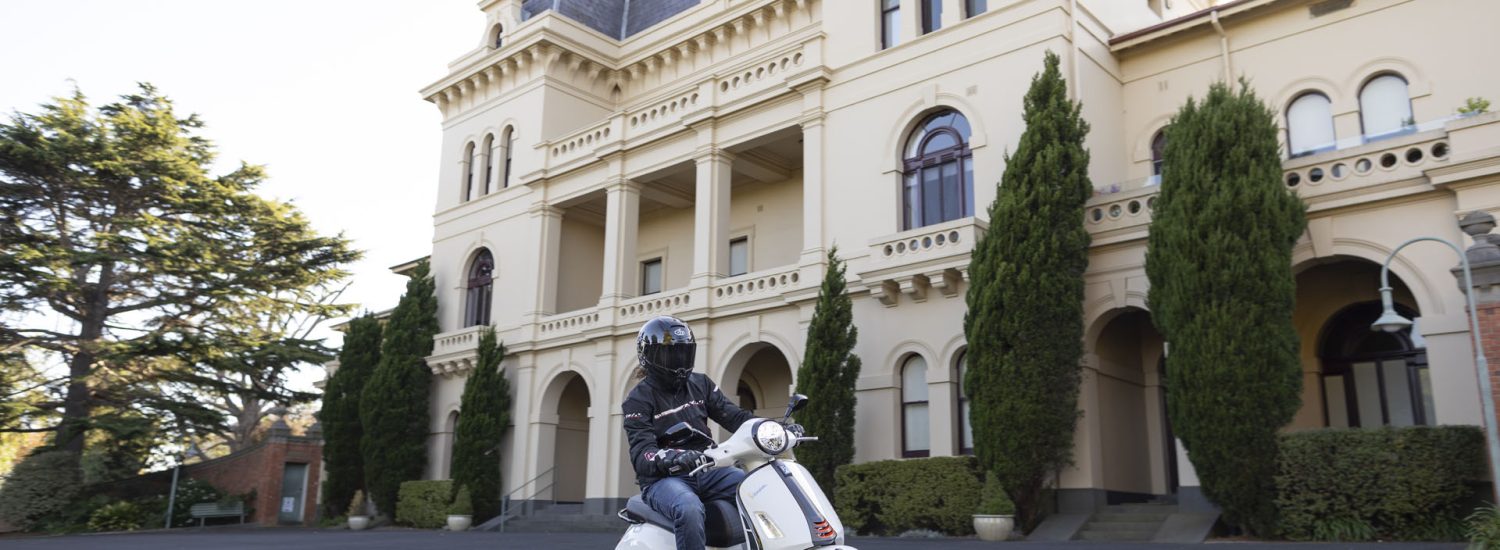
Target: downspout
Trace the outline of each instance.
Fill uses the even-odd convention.
[[[1220,37],[1221,52],[1221,56],[1224,69],[1224,82],[1227,86],[1232,83],[1232,75],[1233,75],[1229,51],[1229,39],[1220,21],[1219,10],[1217,7],[1211,11],[1211,24]]]
[[[1068,38],[1070,43],[1069,56],[1070,76],[1067,83],[1068,99],[1076,101],[1078,98],[1079,74],[1078,64],[1079,48],[1076,37],[1077,25],[1077,11],[1078,7],[1077,0],[1070,0]]]

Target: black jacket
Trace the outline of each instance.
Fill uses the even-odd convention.
[[[637,476],[637,482],[643,489],[658,480],[667,476],[656,460],[658,437],[675,424],[685,422],[704,433],[709,433],[707,422],[710,418],[731,432],[736,430],[754,416],[727,399],[706,375],[694,372],[678,391],[660,387],[654,379],[647,377],[634,387],[623,403],[624,427],[629,443],[630,460]]]

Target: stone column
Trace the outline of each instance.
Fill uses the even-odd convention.
[[[536,299],[533,317],[541,317],[555,313],[558,288],[558,274],[561,243],[560,239],[563,210],[549,205],[539,204],[532,207],[528,213],[533,220],[539,259],[536,269]]]
[[[604,261],[601,302],[610,303],[635,296],[639,290],[637,279],[636,252],[639,221],[640,187],[630,180],[618,179],[606,185],[607,205],[605,228]]]
[[[1479,339],[1486,358],[1500,357],[1500,245],[1500,236],[1491,232],[1496,226],[1495,218],[1485,211],[1474,211],[1464,216],[1459,223],[1460,229],[1472,238],[1473,243],[1466,251],[1472,274],[1473,288],[1469,289],[1473,295],[1480,334]],[[1500,368],[1492,358],[1488,367],[1492,397],[1500,401]],[[1461,265],[1451,269],[1462,291],[1464,283]],[[1498,422],[1500,418],[1488,418],[1486,422]]]
[[[809,117],[802,122],[803,140],[802,222],[803,226],[801,265],[820,265],[823,260],[825,172],[824,145],[825,124],[823,115]],[[805,93],[807,103],[818,102],[817,108],[821,109],[821,86]]]
[[[728,240],[732,166],[734,155],[711,146],[695,156],[696,172],[695,223],[692,286],[707,286],[715,279],[723,276],[728,266]]]

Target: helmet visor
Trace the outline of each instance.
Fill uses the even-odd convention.
[[[657,344],[647,345],[643,351],[643,358],[649,366],[664,373],[668,373],[679,378],[685,378],[693,371],[696,353],[696,343],[681,343],[679,344]]]

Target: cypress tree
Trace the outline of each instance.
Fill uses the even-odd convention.
[[[1291,258],[1293,244],[1304,231],[1306,206],[1280,182],[1282,173],[1274,115],[1242,80],[1237,92],[1225,83],[1214,84],[1201,103],[1190,99],[1168,126],[1162,189],[1156,201],[1145,266],[1151,284],[1148,300],[1154,322],[1170,345],[1167,363],[1168,411],[1175,435],[1181,439],[1201,480],[1204,493],[1224,510],[1224,520],[1260,535],[1272,534],[1275,526],[1274,481],[1277,452],[1276,432],[1291,420],[1300,402],[1301,374],[1297,337],[1292,323],[1295,289]]]
[[[1081,105],[1068,99],[1056,54],[1046,53],[1043,72],[1034,77],[1024,100],[1024,130],[1014,155],[1009,155],[995,201],[989,207],[990,228],[977,244],[971,262],[965,328],[968,368],[963,386],[970,401],[975,452],[981,467],[995,475],[1017,506],[1021,528],[1029,533],[1042,519],[1042,493],[1052,474],[1071,461],[1082,353],[1082,305],[1089,238],[1084,225],[1084,204],[1093,192],[1087,173],[1090,155],[1082,144],[1090,126],[1080,117]]]
[[[337,517],[345,512],[355,492],[365,488],[363,462],[360,446],[363,433],[360,416],[361,393],[380,360],[381,323],[370,313],[350,321],[339,357],[339,368],[327,383],[320,412],[318,418],[323,427],[324,439],[323,458],[327,476],[323,484],[325,517]]]
[[[855,387],[861,367],[860,358],[852,353],[857,340],[857,328],[853,325],[852,302],[847,293],[844,263],[838,258],[836,245],[828,253],[828,266],[809,328],[804,358],[797,374],[797,392],[808,396],[809,402],[798,417],[809,435],[818,436],[820,441],[796,449],[797,460],[806,467],[821,486],[828,488],[831,495],[835,480],[834,472],[838,466],[851,463],[854,455],[855,406],[856,402]]]
[[[488,328],[481,334],[478,350],[477,366],[468,378],[462,394],[460,409],[461,417],[456,429],[452,470],[453,488],[468,487],[471,492],[474,520],[481,523],[496,515],[499,511],[501,478],[499,470],[500,460],[499,445],[510,420],[511,399],[509,384],[500,365],[506,353],[504,346],[498,343],[493,328]]]
[[[424,259],[414,270],[407,284],[406,291],[389,319],[383,338],[379,363],[361,395],[360,415],[364,430],[361,446],[364,464],[367,493],[381,512],[394,513],[400,483],[420,479],[426,463],[426,446],[429,429],[429,397],[430,371],[425,361],[433,349],[433,339],[438,331],[436,317],[437,304],[428,264]]]

